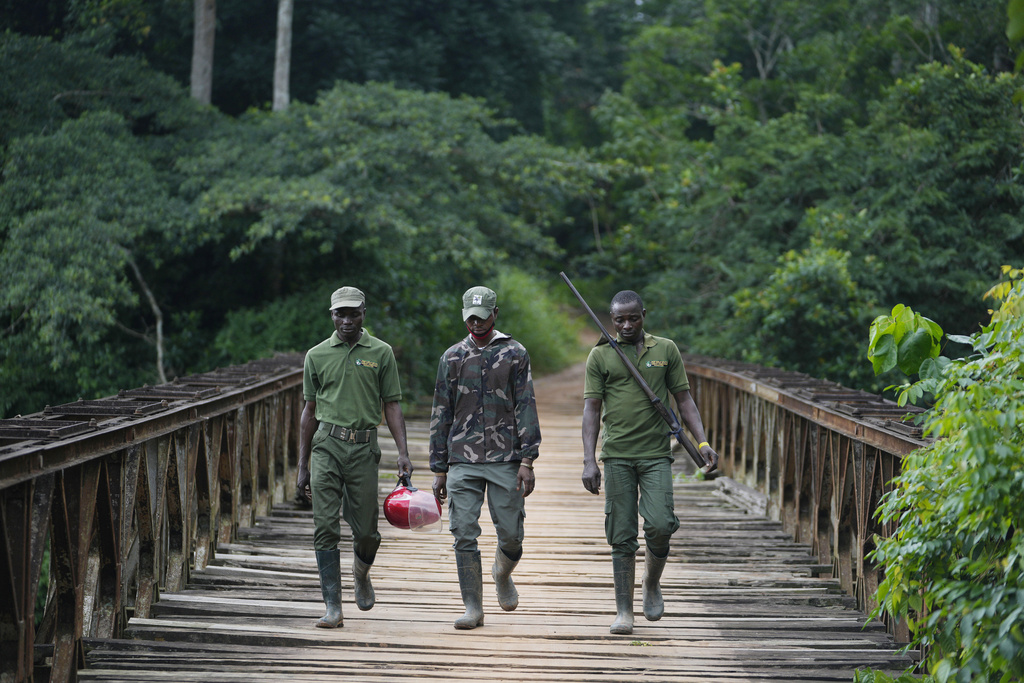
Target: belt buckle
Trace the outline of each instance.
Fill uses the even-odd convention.
[[[348,437],[346,440],[350,443],[355,443],[355,430],[351,429],[347,430]]]

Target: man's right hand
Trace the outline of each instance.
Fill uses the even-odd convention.
[[[298,492],[311,502],[312,499],[310,483],[311,477],[309,469],[307,467],[300,465],[297,470],[297,478],[296,483]]]
[[[707,464],[700,470],[706,475],[717,470],[719,462],[719,456],[715,450],[708,445],[699,450],[701,455]]]
[[[596,461],[589,461],[584,464],[582,479],[584,487],[591,493],[596,494],[600,493],[601,473]]]
[[[435,473],[433,484],[433,493],[438,500],[444,501],[447,496],[447,487],[446,485],[447,477],[446,473]]]

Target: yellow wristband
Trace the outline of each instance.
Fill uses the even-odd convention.
[[[527,463],[523,461],[520,461],[520,466],[523,467],[533,470],[533,464],[531,463]]]
[[[709,442],[705,441],[702,442],[697,445],[698,450],[699,450],[705,446],[710,446]]]

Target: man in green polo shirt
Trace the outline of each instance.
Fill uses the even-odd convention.
[[[601,455],[605,476],[605,536],[611,548],[617,615],[609,630],[614,634],[632,634],[635,573],[635,556],[638,549],[638,513],[644,518],[645,570],[642,585],[644,618],[653,621],[660,619],[665,608],[659,582],[668,556],[670,538],[680,525],[673,506],[671,442],[668,427],[610,345],[603,338],[590,353],[586,366],[582,436],[584,453],[583,483],[588,492],[599,494],[602,476],[595,457],[601,421],[604,427]],[[665,406],[669,406],[669,394],[674,397],[683,423],[700,442],[698,448],[707,462],[717,464],[718,456],[708,444],[700,415],[690,394],[688,381],[678,348],[672,340],[644,333],[643,324],[647,312],[638,294],[628,290],[617,293],[611,303],[610,313],[618,344]]]
[[[399,402],[402,396],[393,349],[388,344],[368,334],[362,327],[365,316],[365,295],[354,287],[341,287],[331,295],[330,313],[336,331],[329,338],[306,352],[303,382],[304,407],[301,415],[297,481],[298,491],[312,501],[315,527],[314,543],[326,613],[315,625],[324,629],[342,626],[340,567],[340,514],[352,530],[353,542],[353,581],[356,604],[360,610],[370,610],[376,598],[368,574],[381,540],[378,530],[378,466],[381,456],[376,429],[383,415],[398,450],[398,475],[413,473],[408,455],[404,417]]]

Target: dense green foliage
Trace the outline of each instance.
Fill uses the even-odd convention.
[[[879,540],[872,558],[885,567],[885,577],[878,590],[879,611],[907,620],[912,632],[912,645],[927,646],[928,669],[936,681],[1015,681],[1024,677],[1024,522],[1024,318],[1024,280],[1018,279],[1012,288],[1002,290],[1006,297],[990,325],[964,339],[972,345],[971,355],[943,366],[934,388],[935,404],[925,419],[926,431],[937,440],[903,459],[902,474],[893,481],[895,488],[882,499],[878,514],[883,520],[900,522],[894,536]],[[1020,279],[1020,270],[1010,275]]]
[[[435,356],[461,330],[449,307],[462,286],[501,278],[541,302],[559,294],[558,270],[569,270],[581,285],[638,289],[649,305],[651,330],[675,337],[684,349],[792,368],[870,389],[892,382],[862,363],[866,325],[901,302],[928,313],[944,329],[975,330],[985,316],[974,295],[1024,250],[1021,185],[1022,139],[1002,0],[877,1],[719,0],[571,0],[567,2],[335,3],[318,0],[296,3],[291,109],[269,114],[275,2],[219,1],[213,108],[198,108],[184,95],[191,45],[191,3],[156,0],[46,0],[4,5],[0,68],[0,242],[5,285],[0,295],[4,414],[155,379],[280,350],[301,350],[330,331],[319,302],[342,280],[359,283],[370,295],[369,326],[397,347],[410,388],[427,388]],[[550,311],[522,314],[524,334],[540,339]]]
[[[23,135],[52,133],[66,121],[75,119],[90,111],[110,111],[122,117],[135,134],[163,134],[179,130],[186,126],[202,124],[202,118],[191,101],[184,97],[181,85],[165,74],[153,70],[139,59],[122,56],[109,57],[95,51],[79,40],[74,39],[58,42],[47,39],[26,39],[9,33],[0,37],[0,104],[0,145],[6,145],[13,139]]]
[[[558,297],[550,294],[545,283],[521,271],[505,270],[498,277],[496,290],[502,292],[502,297],[499,301],[499,328],[523,343],[526,348],[535,350],[531,355],[531,365],[535,374],[546,374],[563,368],[572,362],[584,358],[578,346],[579,333],[584,322],[582,318],[567,321],[561,312]]]
[[[634,42],[623,92],[607,94],[596,114],[611,138],[600,150],[608,161],[633,172],[613,188],[601,253],[585,255],[580,267],[591,273],[609,273],[641,287],[652,308],[652,321],[692,350],[788,367],[856,386],[881,388],[865,365],[850,361],[862,353],[864,330],[873,319],[900,302],[927,311],[944,329],[977,329],[985,313],[973,294],[988,287],[1002,262],[1024,256],[1024,194],[1017,174],[1024,159],[1018,109],[1012,100],[1020,79],[970,60],[970,56],[1008,68],[1001,3],[931,3],[935,21],[902,11],[898,3],[734,2],[672,3],[690,10],[642,31]]]
[[[310,283],[329,281],[318,287],[310,323],[289,325],[286,333],[273,336],[277,348],[305,349],[324,335],[322,304],[340,276],[365,288],[373,309],[370,320],[395,347],[411,378],[424,378],[448,340],[456,297],[475,279],[495,277],[504,262],[543,263],[561,252],[545,230],[561,220],[564,202],[589,188],[593,167],[579,154],[556,149],[536,138],[512,137],[499,144],[486,131],[498,124],[478,102],[398,90],[389,86],[338,85],[312,106],[296,105],[283,115],[250,114],[200,146],[195,156],[179,161],[177,168],[188,177],[181,191],[194,202],[200,217],[195,226],[197,240],[228,240],[233,258],[262,260],[261,299],[272,302],[263,316],[310,310],[293,300]],[[219,347],[240,335],[220,335]],[[237,361],[242,354],[231,352],[227,358]]]
[[[236,120],[194,110],[178,91],[175,118],[162,119],[159,128],[133,128],[134,113],[154,104],[140,88],[131,112],[113,106],[40,121],[40,132],[16,137],[7,148],[0,205],[3,247],[0,257],[5,283],[0,299],[3,388],[0,405],[8,413],[36,410],[44,403],[106,393],[156,379],[162,369],[169,376],[283,350],[302,351],[331,333],[326,307],[330,292],[343,282],[357,284],[369,294],[368,324],[395,346],[411,396],[429,389],[439,352],[464,332],[458,322],[458,297],[468,285],[494,281],[515,261],[534,276],[562,251],[548,233],[565,222],[565,203],[594,193],[603,172],[582,153],[557,148],[536,137],[508,134],[509,122],[494,117],[479,101],[397,89],[391,86],[339,84],[311,105],[297,104],[284,113],[251,112]],[[8,35],[3,39],[14,55],[36,50],[58,80],[61,64],[90,58],[80,47]],[[21,125],[31,125],[32,98],[13,92],[25,106]],[[542,303],[526,274],[511,282]],[[8,77],[22,83],[26,77],[13,68]]]
[[[633,30],[634,0],[551,0],[431,1],[375,2],[371,0],[299,0],[294,2],[291,83],[292,98],[309,104],[339,81],[355,83],[388,82],[402,88],[483,98],[503,116],[512,116],[529,131],[573,139],[595,135],[587,112],[606,86],[618,85],[623,38]],[[0,27],[28,35],[73,36],[100,49],[145,58],[153,67],[184,82],[189,79],[193,4],[185,0],[6,0],[0,3]],[[271,98],[278,0],[218,0],[213,93],[213,104],[229,114],[239,114],[252,107],[266,107]]]

